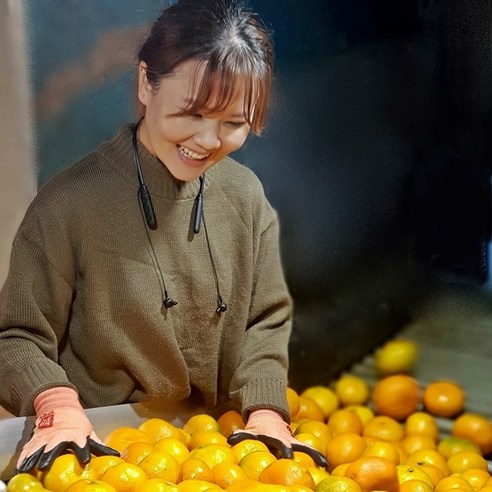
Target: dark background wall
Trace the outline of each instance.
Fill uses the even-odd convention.
[[[235,157],[256,171],[280,216],[282,228],[282,252],[288,281],[296,303],[294,331],[291,346],[291,384],[298,387],[328,380],[411,319],[421,298],[444,285],[463,285],[482,290],[488,281],[490,154],[487,136],[490,130],[490,7],[485,0],[303,0],[250,0],[249,5],[258,12],[273,33],[277,56],[277,93],[268,128],[262,138],[251,138]],[[136,49],[150,23],[169,2],[150,0],[88,0],[82,1],[28,0],[32,71],[40,185],[103,140],[110,137],[123,122],[134,120],[133,92]]]

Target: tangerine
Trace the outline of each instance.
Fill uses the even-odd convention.
[[[359,416],[355,411],[344,408],[341,408],[333,412],[328,419],[327,425],[333,437],[345,433],[349,433],[362,434],[363,428],[362,422]]]
[[[425,481],[416,479],[410,479],[412,480],[407,480],[400,484],[399,488],[399,492],[431,492],[435,489],[433,486],[429,485],[429,483]]]
[[[451,471],[448,466],[446,458],[437,450],[420,450],[415,452],[408,456],[407,461],[409,463],[417,463],[420,467],[424,463],[430,464],[436,467],[446,476],[450,475]]]
[[[139,462],[146,456],[155,450],[154,446],[151,444],[143,442],[132,442],[122,451],[121,456],[126,462],[138,465]],[[89,465],[93,462],[91,461]]]
[[[326,445],[332,437],[331,432],[326,424],[323,422],[315,420],[304,420],[298,424],[294,432],[294,436],[305,433],[313,435],[320,439]]]
[[[100,479],[104,482],[108,483],[114,487],[119,492],[133,492],[133,489],[139,484],[147,480],[148,478],[146,474],[139,466],[124,462],[115,465],[107,469],[102,475]]]
[[[362,435],[365,437],[390,442],[397,442],[402,440],[404,436],[404,430],[401,424],[396,420],[390,416],[378,415],[372,419],[364,426]]]
[[[171,455],[177,460],[180,465],[189,457],[190,452],[187,446],[180,439],[176,438],[165,438],[156,442],[154,446],[154,450],[165,452]]]
[[[435,441],[437,441],[439,437],[439,428],[436,420],[433,416],[426,412],[419,411],[409,415],[405,423],[405,430],[406,434],[420,434],[428,436]]]
[[[246,476],[250,479],[254,480],[258,480],[259,475],[263,469],[276,460],[276,458],[271,452],[267,451],[255,451],[244,456],[239,462],[240,467],[245,471]]]
[[[474,451],[477,453],[481,454],[480,447],[475,443],[469,439],[451,436],[447,436],[440,441],[437,446],[439,453],[447,459],[454,454],[463,451]]]
[[[188,445],[190,451],[198,447],[206,446],[212,444],[220,444],[227,445],[227,439],[225,435],[220,432],[216,431],[208,430],[203,431],[197,431],[192,433]]]
[[[236,462],[240,462],[242,458],[248,454],[256,451],[260,451],[269,452],[267,445],[261,441],[254,439],[246,439],[232,446],[232,449],[234,453]]]
[[[419,351],[416,343],[410,340],[402,339],[395,339],[387,342],[375,352],[375,365],[376,369],[380,374],[385,376],[393,374],[409,372],[413,367],[418,358]]]
[[[194,433],[200,431],[211,431],[220,432],[220,427],[216,419],[210,415],[201,413],[203,414],[199,414],[191,416],[183,426],[182,430],[191,436]]]
[[[268,484],[275,484],[288,486],[297,484],[306,486],[312,489],[315,487],[314,480],[307,468],[292,460],[281,458],[271,463],[260,472],[258,479],[260,482]]]
[[[231,434],[237,430],[244,429],[245,427],[245,423],[241,415],[238,411],[234,410],[230,410],[223,413],[217,420],[219,427],[220,431],[225,437],[229,437]]]
[[[54,461],[50,469],[42,472],[39,479],[45,488],[55,492],[63,492],[73,483],[82,478],[83,469],[74,454],[71,453],[58,456]]]
[[[326,386],[320,385],[314,385],[316,386],[311,386],[306,389],[301,393],[301,397],[310,399],[316,403],[322,411],[324,415],[324,419],[328,418],[331,413],[339,407],[339,401],[337,396],[335,392],[330,388]]]
[[[292,388],[288,386],[286,390],[286,395],[288,406],[289,412],[291,419],[294,419],[298,413],[300,404],[299,399],[299,394]]]
[[[470,468],[477,469],[488,470],[488,466],[487,462],[483,456],[475,452],[471,451],[463,451],[454,454],[447,459],[447,463],[452,473],[461,473]]]
[[[313,399],[302,396],[299,396],[299,408],[298,412],[295,417],[295,420],[299,420],[306,419],[312,420],[325,421],[325,415],[323,411],[317,403]]]
[[[150,434],[139,429],[131,427],[123,426],[115,429],[110,433],[108,435],[105,440],[105,444],[121,453],[133,442],[141,442],[153,445],[155,441],[154,437]]]
[[[141,460],[138,465],[146,474],[150,478],[161,478],[176,484],[181,477],[180,465],[176,459],[168,453],[156,450],[151,453]]]
[[[481,469],[469,468],[461,473],[460,476],[466,480],[472,485],[475,490],[482,490],[483,485],[492,477],[488,471]]]
[[[178,492],[178,489],[176,485],[166,481],[166,480],[158,478],[151,478],[135,486],[132,492]]]
[[[398,477],[395,464],[383,458],[372,456],[363,456],[350,464],[346,469],[345,476],[354,480],[359,486],[363,492],[368,492],[378,490],[383,490],[387,492],[398,492]]]
[[[345,408],[356,412],[361,420],[363,425],[364,425],[375,416],[373,410],[367,405],[347,405]]]
[[[332,470],[339,465],[352,462],[359,458],[362,455],[366,448],[366,442],[364,438],[358,434],[352,433],[345,433],[336,436],[330,440],[326,446],[326,454],[329,464],[329,470]]]
[[[478,445],[483,455],[486,455],[492,452],[492,424],[487,418],[481,415],[473,413],[464,413],[454,420],[451,432],[452,436],[468,439]]]
[[[361,492],[361,489],[357,483],[353,480],[349,478],[345,477],[329,476],[324,479],[318,483],[315,489],[315,492]]]
[[[115,488],[111,485],[107,483],[100,480],[84,479],[80,479],[70,485],[66,490],[66,492],[117,492]]]
[[[369,398],[370,391],[369,386],[365,380],[360,377],[351,374],[347,374],[340,377],[335,383],[335,392],[341,405],[345,406],[352,405],[362,405],[366,403]]]
[[[411,414],[417,411],[421,402],[421,388],[419,383],[415,378],[402,374],[396,374],[384,378],[377,381],[373,388],[371,398],[376,414],[388,416],[400,421],[405,419]]]
[[[450,475],[442,479],[436,486],[434,490],[436,492],[448,492],[451,490],[455,491],[458,490],[462,490],[465,492],[474,492],[473,486],[465,479],[457,475]]]
[[[213,475],[212,471],[208,465],[202,460],[198,458],[194,457],[188,457],[181,465],[181,480],[201,480],[211,482],[213,481]]]
[[[191,451],[190,456],[200,458],[212,469],[220,463],[227,461],[230,462],[236,462],[236,460],[234,452],[230,446],[223,444],[210,444],[210,445],[195,449]]]
[[[395,443],[384,441],[378,441],[376,440],[367,446],[362,455],[365,456],[372,456],[381,457],[386,459],[390,461],[396,465],[400,464],[400,453]]]
[[[434,439],[427,435],[419,434],[408,434],[401,440],[400,445],[405,454],[409,455],[418,450],[423,449],[436,449],[437,445]]]
[[[154,442],[158,441],[165,438],[176,438],[186,443],[187,443],[189,436],[180,428],[168,421],[160,418],[151,418],[147,419],[139,425],[138,430],[139,430],[148,434],[152,437]]]
[[[434,487],[431,479],[424,469],[417,465],[405,463],[397,465],[396,470],[397,470],[398,480],[400,484],[408,480],[418,480],[426,482],[429,486]]]
[[[465,394],[461,386],[456,383],[449,381],[435,381],[429,384],[428,384],[423,393],[423,401],[425,409],[432,414],[441,417],[453,417],[463,411],[465,403]]]
[[[247,480],[247,477],[244,471],[237,463],[224,462],[219,464],[212,470],[213,476],[213,482],[218,485],[224,489],[228,488],[235,483]]]

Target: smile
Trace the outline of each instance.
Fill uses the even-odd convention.
[[[203,154],[197,153],[183,146],[178,144],[177,147],[181,155],[186,158],[196,160],[203,160],[210,156],[210,153]]]

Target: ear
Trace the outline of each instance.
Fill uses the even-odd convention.
[[[147,105],[151,96],[152,96],[153,90],[152,86],[148,80],[147,75],[147,68],[146,62],[140,61],[138,68],[138,98],[140,102],[145,106]]]

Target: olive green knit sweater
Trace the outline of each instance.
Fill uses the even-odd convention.
[[[207,405],[216,405],[232,398],[245,412],[260,407],[277,409],[288,419],[285,391],[287,380],[287,349],[291,326],[291,300],[282,273],[278,241],[278,224],[276,214],[265,198],[261,184],[252,172],[228,157],[205,173],[204,214],[210,245],[208,249],[204,227],[195,235],[192,231],[192,210],[199,182],[177,182],[157,159],[138,143],[140,160],[157,216],[158,228],[149,233],[156,254],[152,254],[138,199],[138,181],[131,148],[131,125],[127,125],[111,140],[51,180],[39,192],[30,207],[15,238],[9,275],[0,296],[0,404],[18,415],[31,415],[34,396],[47,388],[59,385],[75,387],[84,406],[93,407],[149,400],[171,401],[189,398],[193,388],[199,390]],[[170,309],[163,308],[161,280],[155,260],[157,258],[167,290],[178,304]],[[213,263],[216,270],[220,293],[229,306],[227,312],[216,314],[217,292]]]

